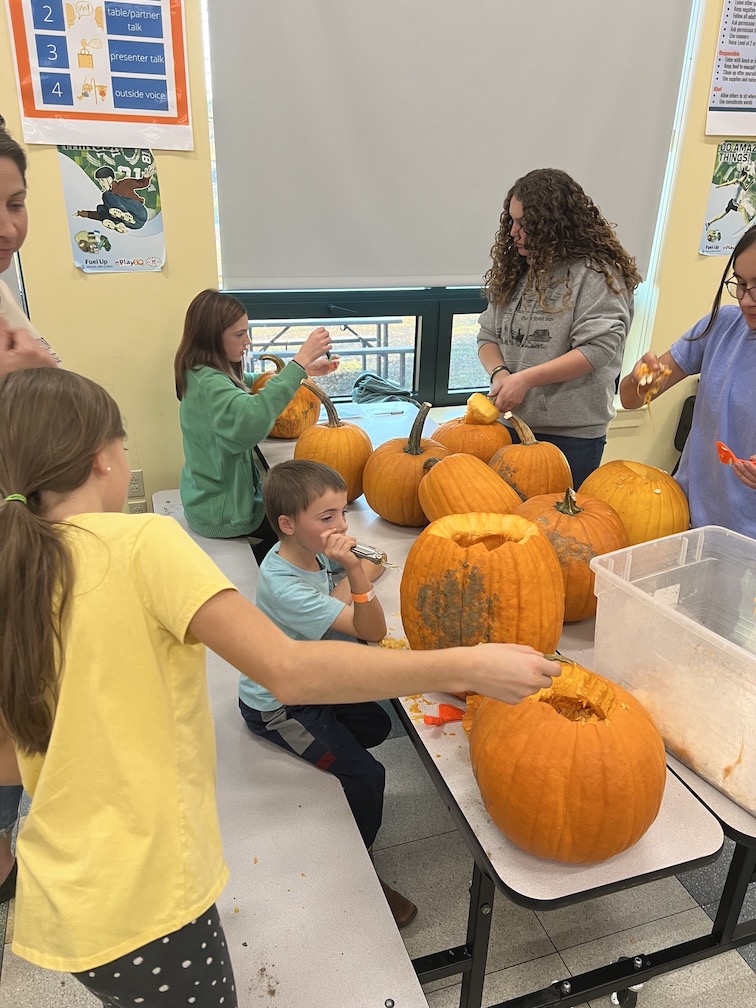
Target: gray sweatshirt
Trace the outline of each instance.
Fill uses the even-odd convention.
[[[633,315],[633,295],[626,292],[621,280],[616,281],[622,293],[616,294],[609,288],[603,275],[585,262],[574,262],[557,267],[547,290],[546,302],[554,311],[545,311],[539,304],[534,290],[525,291],[526,273],[506,306],[489,304],[479,319],[478,347],[485,343],[497,343],[500,347],[504,361],[512,373],[555,359],[576,348],[584,354],[594,370],[574,379],[530,389],[516,412],[535,432],[584,438],[603,437],[615,412],[613,405],[616,380],[620,372],[626,338]],[[568,280],[572,295],[566,307],[561,304]]]

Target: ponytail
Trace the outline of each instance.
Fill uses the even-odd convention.
[[[125,435],[117,405],[102,388],[82,376],[58,369],[39,368],[17,371],[0,378],[0,717],[18,748],[29,754],[47,751],[58,697],[58,679],[63,656],[66,618],[75,578],[71,557],[65,539],[65,525],[48,521],[44,513],[51,499],[59,499],[84,484],[90,475],[94,456],[105,444]]]

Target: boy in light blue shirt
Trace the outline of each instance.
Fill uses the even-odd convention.
[[[377,642],[386,635],[385,615],[371,583],[384,569],[357,558],[351,550],[357,541],[348,535],[346,483],[334,469],[316,462],[295,460],[272,467],[263,484],[263,499],[268,520],[279,536],[279,543],[270,550],[261,564],[255,604],[290,637],[297,640],[344,639]],[[285,706],[262,686],[241,675],[239,685],[239,706],[249,730],[339,778],[366,847],[371,849],[381,823],[385,780],[385,768],[367,751],[387,739],[392,721],[377,702],[316,706]],[[381,882],[398,927],[405,927],[418,912],[413,903]],[[343,572],[343,579],[336,585],[334,574]]]

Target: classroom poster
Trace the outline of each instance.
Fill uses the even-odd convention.
[[[756,221],[756,142],[729,140],[718,144],[709,196],[699,250],[704,255],[729,256],[747,228]]]
[[[143,148],[182,150],[194,149],[190,119],[183,0],[137,0],[133,3],[102,0],[6,0],[9,15],[24,139],[26,143],[58,144],[127,145]]]
[[[756,0],[726,0],[723,6],[720,28],[711,82],[705,132],[709,135],[730,136],[756,136]]]
[[[58,153],[75,265],[85,273],[99,273],[161,271],[165,261],[165,246],[158,177],[154,158],[150,149],[100,147],[58,146]]]

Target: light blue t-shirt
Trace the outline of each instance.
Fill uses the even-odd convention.
[[[748,328],[737,305],[727,305],[720,308],[713,330],[704,339],[686,339],[703,332],[709,317],[700,321],[671,347],[671,356],[687,375],[700,374],[692,425],[675,478],[688,497],[692,527],[719,525],[756,539],[756,491],[745,486],[728,467],[719,461],[715,441],[722,441],[740,458],[748,459],[756,453],[756,334]]]
[[[302,570],[279,556],[280,542],[272,548],[261,563],[255,603],[286,635],[296,640],[314,641],[322,639],[346,604],[330,595],[333,585],[333,574],[341,570],[340,566],[332,562],[323,554],[316,555],[321,569],[314,572]],[[274,710],[282,706],[279,700],[265,688],[242,675],[239,682],[239,695],[244,703],[256,710]]]

